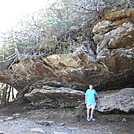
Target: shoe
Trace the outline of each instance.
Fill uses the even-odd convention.
[[[95,118],[90,118],[91,121],[95,121]]]
[[[89,117],[87,117],[87,121],[91,121],[91,118]]]

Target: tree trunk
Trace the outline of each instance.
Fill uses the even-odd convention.
[[[6,85],[3,89],[2,99],[2,103],[5,107],[7,104],[6,100],[7,94],[8,84],[7,86],[7,83]]]
[[[10,87],[12,86],[8,87],[7,98],[6,102],[8,105],[10,101],[10,97],[11,89],[13,87]]]
[[[11,87],[12,99],[13,101],[15,97],[14,95],[14,91],[13,87]]]

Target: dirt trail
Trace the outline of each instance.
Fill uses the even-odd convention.
[[[133,125],[134,119],[134,115],[132,114],[103,114],[96,112],[95,115],[96,121],[88,122],[86,120],[85,114],[81,115],[79,110],[73,109],[44,109],[32,109],[32,107],[28,106],[22,106],[17,105],[13,106],[9,106],[5,108],[0,109],[0,131],[4,134],[42,134],[93,134],[134,134]],[[14,113],[19,113],[15,119],[15,117]],[[14,117],[13,119],[8,117]]]

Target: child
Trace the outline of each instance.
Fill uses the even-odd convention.
[[[99,96],[98,96],[96,91],[95,90],[94,88],[93,90],[93,85],[89,85],[89,90],[88,88],[85,94],[85,103],[87,107],[87,121],[95,121],[95,119],[93,117],[94,112],[96,104],[95,98],[96,96],[98,100],[100,100]],[[90,108],[91,110],[91,116],[90,113]]]

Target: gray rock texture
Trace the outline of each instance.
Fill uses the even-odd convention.
[[[20,94],[30,93],[33,89],[40,88],[40,85],[56,87],[67,87],[78,90],[83,90],[87,89],[89,84],[93,84],[97,90],[116,89],[120,89],[126,87],[134,87],[134,29],[133,20],[134,16],[132,10],[125,10],[127,11],[109,13],[104,15],[103,21],[101,20],[94,25],[92,29],[93,33],[93,38],[89,33],[91,32],[85,34],[84,31],[92,28],[88,25],[83,30],[83,32],[78,30],[78,27],[73,27],[69,30],[75,30],[80,32],[73,35],[78,37],[76,44],[71,44],[74,46],[74,50],[72,53],[64,54],[60,54],[50,55],[46,57],[40,56],[33,56],[26,60],[12,65],[12,68],[7,70],[5,69],[0,69],[0,81],[11,85],[17,89]],[[123,18],[124,14],[126,14],[127,18]]]
[[[77,107],[82,103],[84,103],[84,92],[67,88],[62,87],[60,88],[53,87],[52,89],[51,87],[49,88],[47,87],[43,89],[35,89],[30,92],[30,93],[25,94],[25,97],[29,99],[32,103],[34,106],[38,106],[42,107],[46,106],[49,107],[58,108],[73,107]]]
[[[114,94],[105,96],[98,101],[97,110],[101,112],[119,111],[122,111],[127,113],[130,112],[134,111],[134,88],[125,88],[123,89],[118,92]]]

